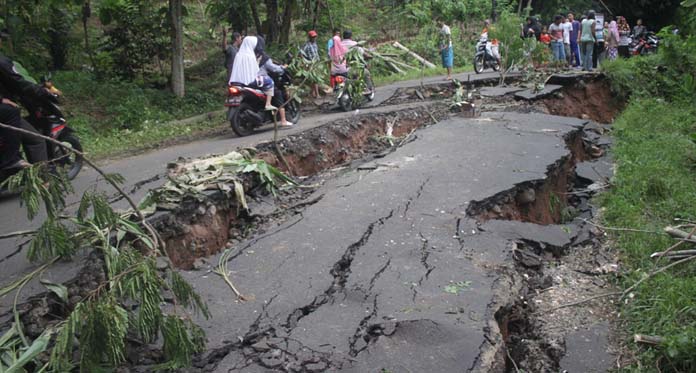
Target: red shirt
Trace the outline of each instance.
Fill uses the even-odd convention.
[[[540,41],[545,44],[550,44],[551,38],[551,36],[547,33],[542,33],[540,37]]]

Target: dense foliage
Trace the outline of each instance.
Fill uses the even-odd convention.
[[[613,189],[602,198],[607,225],[627,227],[659,232],[665,227],[677,224],[676,218],[695,222],[696,188],[693,172],[696,167],[696,125],[693,120],[696,115],[696,37],[692,23],[681,24],[684,33],[680,36],[673,35],[670,27],[661,33],[663,42],[657,55],[605,63],[602,68],[612,81],[613,91],[620,97],[631,98],[628,107],[614,125],[615,146],[614,150],[618,166]],[[633,370],[641,372],[641,367],[654,367],[663,372],[696,371],[696,266],[693,262],[683,264],[654,277],[636,289],[623,307],[622,314],[631,333],[663,336],[667,340],[663,345],[640,348]],[[658,233],[613,232],[613,237],[622,254],[627,273],[620,283],[627,288],[656,269],[669,263],[665,260],[658,261],[650,258],[651,253],[663,250],[674,244],[674,240]],[[682,9],[684,16],[692,21],[696,15],[696,8]]]

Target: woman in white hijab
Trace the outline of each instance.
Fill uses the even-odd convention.
[[[241,83],[247,85],[255,81],[259,70],[258,62],[254,50],[257,44],[257,38],[254,36],[248,36],[243,39],[241,47],[235,58],[231,76],[228,83]]]

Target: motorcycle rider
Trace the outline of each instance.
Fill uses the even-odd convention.
[[[259,69],[256,80],[257,86],[263,90],[266,95],[266,110],[278,110],[280,118],[280,125],[284,127],[292,127],[294,124],[286,119],[286,112],[284,106],[286,99],[283,93],[275,84],[270,74],[277,76],[283,75],[287,66],[276,65],[265,51],[265,40],[260,34],[257,38],[257,44],[254,51],[258,60]]]
[[[352,30],[345,30],[343,33],[343,40],[341,40],[341,43],[344,47],[347,52],[353,49],[357,49],[365,60],[371,58],[370,54],[355,41],[352,38]],[[364,75],[366,79],[371,75],[369,71],[366,67],[364,70]],[[346,64],[347,71],[349,69]]]
[[[29,123],[22,119],[20,109],[16,102],[17,98],[29,99],[34,98],[53,97],[47,89],[34,83],[32,78],[28,79],[19,72],[24,70],[19,68],[17,64],[0,52],[0,123],[38,133]],[[4,128],[0,128],[0,170],[22,168],[31,165],[22,159],[19,152],[20,142],[24,145],[29,162],[34,163],[47,161],[47,150],[45,141],[38,137]],[[7,33],[0,31],[0,47],[2,47],[2,40],[8,37]]]

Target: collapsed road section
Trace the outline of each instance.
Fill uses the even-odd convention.
[[[601,291],[597,276],[610,268],[611,258],[593,240],[591,195],[606,186],[611,170],[605,126],[581,119],[547,115],[559,109],[557,103],[575,95],[576,86],[552,87],[520,100],[520,88],[491,88],[471,93],[477,107],[492,111],[470,118],[449,114],[451,102],[431,101],[383,114],[355,115],[247,151],[303,181],[303,187],[281,192],[276,200],[252,177],[240,180],[251,209],[244,210],[229,188],[207,190],[149,218],[167,244],[168,256],[208,303],[212,317],[195,321],[206,330],[208,350],[195,358],[193,371],[388,371],[554,371],[570,367],[575,371],[588,371],[582,363],[590,351],[572,340],[586,341],[588,336],[577,327],[591,324],[601,346],[607,335],[596,317],[579,316],[563,306],[582,290],[581,297]],[[46,295],[22,304],[20,317],[33,336],[56,321],[53,308],[42,306]],[[134,371],[149,371],[161,358],[161,353],[145,346],[129,346],[128,363]],[[217,276],[217,263],[224,263],[225,271],[244,295],[242,302],[233,295],[227,283]],[[76,282],[68,288],[77,302],[94,281]],[[80,278],[99,279],[99,258],[89,258],[97,265],[85,268]],[[441,97],[462,96],[449,88]],[[602,82],[591,82],[584,87],[586,92]],[[577,286],[570,291],[564,284],[570,280]]]
[[[474,119],[453,118],[419,131],[418,139],[377,160],[330,177],[310,197],[314,202],[288,221],[245,244],[241,242],[239,254],[228,265],[236,284],[251,300],[232,304],[226,284],[197,271],[186,274],[210,305],[213,319],[201,322],[208,334],[210,351],[199,359],[197,367],[206,371],[323,371],[328,369],[352,371],[462,371],[504,371],[509,368],[510,322],[500,315],[513,308],[528,285],[513,260],[515,239],[509,233],[523,230],[518,227],[499,229],[483,225],[467,212],[472,201],[480,201],[523,184],[546,179],[547,172],[562,160],[574,158],[566,140],[578,136],[588,121],[537,114],[493,113]],[[570,232],[565,239],[570,242],[577,233]]]

